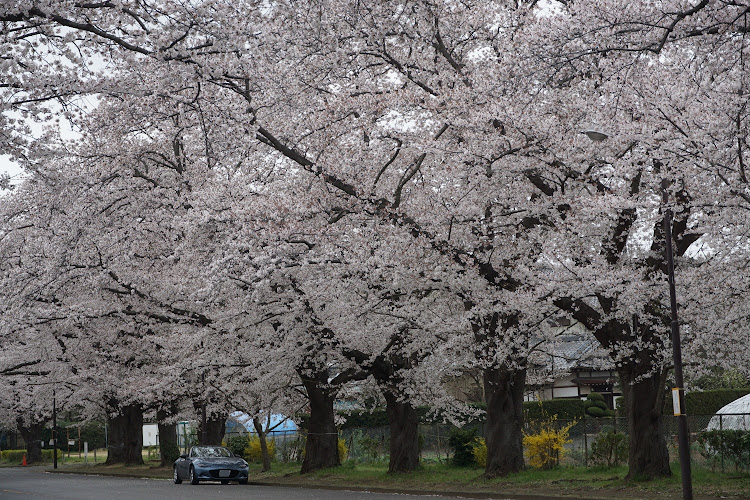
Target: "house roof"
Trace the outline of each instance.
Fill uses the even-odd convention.
[[[569,373],[576,370],[612,370],[614,365],[606,352],[591,333],[580,327],[575,333],[566,333],[556,336],[553,340],[542,345],[540,355],[534,361],[536,366],[548,368],[553,372]]]

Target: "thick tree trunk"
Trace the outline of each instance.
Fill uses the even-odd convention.
[[[665,331],[658,327],[654,328],[654,318],[661,319],[665,328],[669,326],[670,319],[664,316],[658,305],[649,304],[644,314],[651,320],[643,322],[636,314],[627,322],[615,319],[603,321],[602,315],[581,299],[558,298],[554,304],[568,312],[577,320],[589,328],[602,346],[609,350],[611,358],[619,365],[617,369],[625,398],[629,436],[628,478],[654,478],[671,476],[668,453],[663,425],[663,400],[666,372],[652,373],[654,365],[661,358],[657,351],[665,342]],[[607,312],[612,310],[615,300],[600,296],[599,302]],[[626,359],[622,361],[623,349],[630,351]]]
[[[198,435],[199,444],[204,445],[220,445],[225,435],[226,417],[224,414],[219,416],[212,416],[211,418],[207,418],[206,423],[206,427],[205,440],[202,426],[202,422],[199,422]]]
[[[485,440],[487,447],[487,462],[484,476],[490,478],[505,475],[522,470],[524,466],[523,446],[522,441],[523,407],[523,398],[526,376],[526,369],[511,369],[504,366],[484,370],[483,374],[487,408],[485,428]]]
[[[177,437],[177,425],[174,423],[168,424],[164,422],[171,416],[169,412],[165,410],[158,410],[157,415],[159,439],[159,443],[162,466],[171,466],[175,460],[179,457],[180,453]]]
[[[625,364],[618,369],[625,398],[627,414],[629,435],[629,467],[628,478],[643,478],[670,477],[671,473],[663,423],[663,394],[664,382],[658,373],[648,378],[636,378],[640,367],[634,367],[630,364]]]
[[[121,408],[119,414],[114,417],[108,417],[108,457],[106,463],[107,465],[119,463],[126,464],[143,464],[142,452],[143,438],[143,411],[141,407],[137,405],[130,405]]]
[[[304,459],[302,464],[301,473],[305,473],[324,468],[336,467],[341,465],[338,450],[338,433],[335,425],[333,405],[335,397],[335,391],[320,386],[318,381],[303,377],[303,383],[308,395],[310,406],[310,417]]]
[[[160,422],[158,425],[160,452],[162,466],[171,466],[180,454],[177,437],[177,425],[174,423],[169,424]]]
[[[398,395],[388,390],[383,390],[383,394],[386,400],[386,407],[390,430],[390,449],[389,472],[409,472],[415,470],[419,467],[419,445],[418,418],[416,410],[412,405],[405,401],[399,400]]]
[[[271,467],[271,458],[268,449],[266,438],[266,433],[264,430],[259,418],[254,416],[253,421],[254,427],[258,435],[260,444],[263,465],[262,472],[270,471]]]
[[[18,429],[26,444],[27,464],[40,463],[42,460],[42,432],[45,427],[45,422],[36,422],[29,425],[23,425],[21,419],[18,420]]]

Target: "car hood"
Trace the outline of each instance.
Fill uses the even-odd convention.
[[[216,467],[245,467],[245,462],[241,458],[233,457],[212,457],[210,458],[199,458],[193,459],[193,462],[198,463],[205,466]]]

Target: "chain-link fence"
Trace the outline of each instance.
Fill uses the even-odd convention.
[[[688,416],[688,427],[690,434],[692,463],[718,470],[750,470],[750,414],[698,415]],[[582,466],[615,465],[628,463],[628,428],[627,419],[623,417],[594,418],[589,417],[572,420],[554,420],[547,424],[558,430],[568,427],[568,441],[559,463]],[[388,459],[389,443],[389,427],[346,429],[340,433],[347,445],[348,456],[359,461],[383,461]],[[448,443],[452,426],[443,424],[420,425],[419,434],[421,458],[425,461],[441,461],[450,460],[452,451]],[[670,459],[676,462],[679,458],[677,420],[674,416],[664,416],[663,422]],[[530,421],[524,425],[524,432],[529,435],[538,432],[544,422]],[[477,437],[484,437],[484,425],[478,424],[474,426]]]
[[[82,423],[67,421],[59,421],[57,440],[58,456],[61,460],[76,459],[96,462],[106,459],[106,453],[102,454],[102,449],[106,448],[107,433],[105,424],[94,422]],[[26,444],[20,432],[14,430],[0,429],[0,450],[5,458],[7,451],[26,450]],[[51,428],[44,428],[38,438],[42,452],[43,460],[52,460],[52,452],[53,444]]]
[[[274,459],[283,462],[296,462],[302,459],[305,441],[305,437],[303,433],[295,431],[284,430],[282,431],[268,431],[266,439],[269,445],[274,451]],[[245,452],[250,446],[250,440],[254,438],[257,439],[257,435],[249,432],[244,432],[232,431],[225,434],[223,442],[235,453],[247,456]],[[197,436],[193,436],[197,441]]]
[[[750,470],[750,414],[694,415],[687,417],[692,463],[724,471],[732,468],[736,470]],[[626,463],[628,452],[628,421],[622,417],[609,418],[584,418],[573,421],[560,420],[554,422],[554,426],[560,429],[570,425],[568,442],[565,447],[566,451],[563,455],[562,463],[587,466]],[[679,458],[677,418],[672,416],[663,416],[663,422],[670,459],[676,462]]]
[[[690,436],[691,459],[694,464],[721,471],[750,471],[750,414],[724,414],[720,415],[691,415],[687,417]],[[569,427],[564,452],[560,454],[560,464],[584,466],[627,464],[628,446],[628,421],[622,417],[586,418],[573,420],[552,420],[548,425],[557,430]],[[390,444],[389,427],[348,428],[341,431],[340,436],[346,445],[348,458],[363,462],[387,462]],[[91,454],[106,446],[107,433],[105,425],[92,423],[82,426],[72,424],[60,426],[60,448],[66,456],[80,455],[85,442]],[[449,439],[453,426],[446,424],[432,424],[419,426],[419,440],[421,459],[426,462],[441,462],[451,460],[452,454]],[[273,443],[274,459],[283,462],[296,462],[302,459],[305,442],[305,433],[290,431],[270,431],[266,439]],[[677,418],[664,415],[663,422],[671,461],[678,461]],[[244,451],[251,435],[247,433],[232,432],[225,435],[224,442],[236,451]],[[186,452],[190,445],[198,442],[195,428],[177,426],[181,452]],[[21,439],[16,446],[15,433],[4,431],[1,449],[24,446]],[[525,434],[533,434],[539,431],[542,421],[528,421],[524,427]],[[50,447],[51,431],[47,428],[42,436],[44,448]],[[144,454],[158,456],[158,446],[144,447]],[[480,439],[484,435],[483,424],[472,425]]]

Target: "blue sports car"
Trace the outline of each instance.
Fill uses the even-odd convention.
[[[217,446],[201,446],[192,446],[189,454],[183,454],[174,462],[173,479],[175,484],[179,484],[184,480],[189,480],[191,484],[195,485],[202,481],[219,481],[223,484],[227,484],[231,481],[236,481],[240,484],[248,484],[248,463],[240,457],[236,456],[225,447]]]

